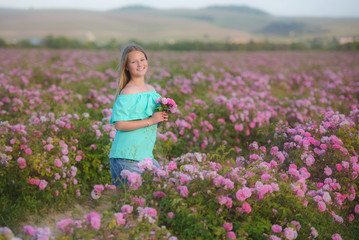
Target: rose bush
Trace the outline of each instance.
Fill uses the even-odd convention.
[[[178,110],[170,115],[170,121],[161,126],[154,153],[163,168],[155,170],[147,160],[139,167],[144,171],[142,176],[124,172],[130,183],[113,201],[113,208],[103,212],[90,212],[83,218],[68,218],[58,222],[57,226],[62,232],[57,238],[91,238],[100,235],[104,238],[158,238],[279,239],[351,239],[358,234],[358,222],[359,204],[357,198],[358,150],[358,72],[355,67],[359,62],[358,54],[348,53],[275,52],[271,53],[187,53],[159,52],[150,54],[150,82],[161,95],[172,98],[178,104]],[[51,236],[51,228],[28,225],[20,231],[17,223],[25,219],[31,209],[40,215],[46,209],[65,207],[76,201],[100,201],[105,191],[113,191],[110,181],[108,153],[116,129],[109,122],[118,75],[115,71],[118,56],[114,53],[99,51],[66,51],[1,49],[0,100],[1,123],[0,152],[0,216],[1,234],[7,238],[14,235],[8,227],[30,239]]]

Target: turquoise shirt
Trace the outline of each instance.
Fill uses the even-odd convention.
[[[157,124],[130,131],[117,131],[110,152],[110,158],[122,158],[141,161],[145,158],[153,158],[153,153],[152,153],[156,138],[157,130]],[[113,124],[117,121],[124,121],[144,119],[148,118],[154,114],[155,108],[160,105],[155,103],[155,100],[161,97],[156,91],[151,91],[142,93],[123,95],[118,95],[113,108],[111,118],[109,123]]]

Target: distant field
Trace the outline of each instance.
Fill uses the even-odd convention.
[[[84,40],[89,40],[93,38],[100,42],[108,41],[112,38],[120,40],[137,39],[147,41],[157,41],[164,42],[182,40],[202,40],[223,41],[227,40],[240,41],[247,41],[251,38],[251,34],[239,30],[221,27],[210,23],[192,19],[173,18],[166,16],[156,16],[150,13],[146,14],[119,13],[115,12],[66,11],[64,10],[30,10],[28,11],[2,11],[0,19],[0,36],[7,40],[14,41],[30,37],[35,38],[41,38],[49,34],[58,35]]]
[[[338,38],[352,36],[359,36],[359,19],[313,18],[289,18],[274,16],[258,10],[239,7],[218,7],[193,10],[183,9],[160,10],[148,8],[127,8],[104,12],[79,10],[38,10],[32,9],[26,10],[0,9],[0,37],[10,42],[14,42],[29,38],[42,38],[50,34],[57,36],[63,36],[84,41],[94,40],[101,44],[113,38],[119,41],[127,41],[132,38],[145,42],[171,42],[183,40],[246,42],[253,40],[292,41],[318,37],[330,39],[334,37]]]

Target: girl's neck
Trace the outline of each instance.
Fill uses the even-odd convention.
[[[145,83],[144,78],[131,78],[129,82],[137,86],[141,86],[145,85]]]

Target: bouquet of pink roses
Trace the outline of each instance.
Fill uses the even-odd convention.
[[[166,98],[160,97],[162,98],[158,98],[155,102],[160,104],[160,107],[158,107],[154,110],[157,111],[164,111],[173,113],[176,112],[177,108],[177,106],[174,100],[170,98]]]

